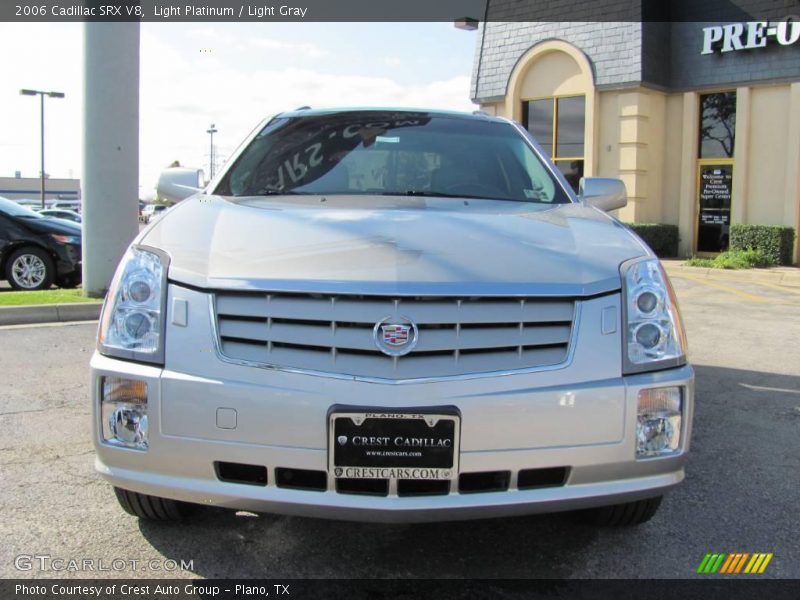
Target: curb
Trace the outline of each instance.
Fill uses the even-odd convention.
[[[79,321],[91,321],[99,319],[102,303],[67,303],[63,304],[32,305],[20,306],[0,307],[0,326],[45,323]]]
[[[745,282],[762,283],[788,287],[800,287],[800,269],[794,269],[790,267],[781,267],[769,269],[731,270],[698,267],[692,267],[666,262],[662,262],[665,269],[670,276],[679,276],[683,275],[703,278]]]

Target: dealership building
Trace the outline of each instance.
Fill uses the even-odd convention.
[[[800,22],[793,22],[778,10],[773,16],[741,14],[741,21],[635,21],[579,22],[547,20],[554,15],[537,15],[535,6],[548,3],[528,3],[528,15],[520,15],[517,0],[492,0],[478,32],[470,96],[486,112],[519,120],[534,135],[574,187],[582,176],[620,177],[626,184],[630,203],[617,215],[624,221],[674,224],[679,227],[681,256],[719,252],[727,247],[729,225],[740,223],[800,227]]]
[[[23,202],[41,199],[41,178],[26,178],[17,174],[13,177],[0,177],[0,197]],[[45,182],[45,198],[47,202],[62,200],[81,201],[81,196],[80,180],[69,178],[54,178],[46,177]]]

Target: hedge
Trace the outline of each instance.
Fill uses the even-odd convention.
[[[678,255],[679,230],[677,226],[668,224],[646,223],[626,223],[627,226],[643,239],[654,252],[660,257],[674,257]]]
[[[745,250],[752,249],[757,250],[778,264],[786,265],[791,264],[793,247],[795,236],[795,229],[790,227],[761,225],[735,224],[730,227],[730,249],[735,250]]]

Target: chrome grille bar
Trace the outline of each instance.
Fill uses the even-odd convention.
[[[217,292],[214,301],[218,347],[223,357],[255,364],[357,377],[397,380],[444,377],[538,368],[564,363],[567,359],[574,326],[576,302],[573,298],[522,298],[444,297],[335,296],[318,294],[277,294]],[[413,321],[418,329],[418,344],[409,354],[394,358],[383,354],[373,339],[375,324],[387,318]]]

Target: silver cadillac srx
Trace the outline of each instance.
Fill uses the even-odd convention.
[[[686,362],[686,340],[675,295],[660,262],[642,240],[606,212],[626,205],[625,186],[618,180],[585,178],[577,194],[527,131],[515,122],[482,114],[393,109],[299,110],[275,116],[258,126],[206,189],[196,189],[196,172],[173,168],[160,176],[160,195],[182,201],[137,236],[118,268],[104,305],[91,372],[96,466],[128,513],[147,519],[177,519],[198,505],[341,519],[401,522],[477,518],[570,510],[600,525],[632,525],[652,518],[665,492],[683,480],[693,412],[693,370]]]

